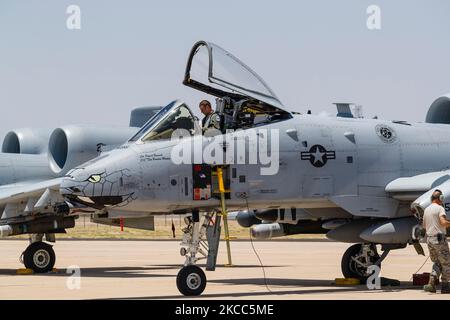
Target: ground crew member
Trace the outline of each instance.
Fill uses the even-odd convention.
[[[445,210],[443,206],[443,195],[440,190],[436,189],[431,196],[432,204],[425,209],[423,217],[423,226],[426,230],[427,242],[430,254],[430,258],[433,263],[432,271],[430,275],[429,284],[424,286],[424,291],[435,293],[436,291],[436,283],[440,275],[442,284],[441,293],[450,293],[449,281],[450,279],[450,253],[446,235],[446,228],[450,226],[450,222],[446,218]]]
[[[200,111],[204,114],[204,118],[202,120],[202,131],[204,134],[206,130],[210,128],[214,128],[218,130],[220,130],[220,116],[213,110],[209,101],[207,100],[202,100],[199,105]]]

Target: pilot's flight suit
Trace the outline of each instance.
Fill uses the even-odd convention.
[[[442,285],[442,293],[450,293],[449,283],[450,279],[450,253],[446,235],[446,228],[440,224],[440,217],[442,216],[446,217],[445,210],[443,207],[435,203],[433,203],[425,209],[423,219],[427,237],[427,243],[430,254],[430,258],[433,263],[432,271],[430,277],[430,283],[424,287],[424,290],[430,292],[436,292],[435,284],[441,275]]]
[[[205,133],[207,129],[211,129],[213,128],[219,130],[220,130],[220,117],[217,113],[213,111],[202,119],[202,132]]]

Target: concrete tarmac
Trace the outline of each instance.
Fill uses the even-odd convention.
[[[365,285],[353,286],[335,285],[333,279],[342,277],[340,266],[341,256],[349,245],[327,241],[278,241],[254,242],[254,246],[262,261],[264,271],[249,241],[236,241],[231,244],[234,267],[223,267],[226,260],[225,245],[221,243],[218,267],[215,272],[206,272],[208,284],[201,299],[450,299],[450,295],[424,293],[421,288],[412,285],[412,275],[424,262],[426,257],[418,256],[410,245],[405,249],[392,251],[383,264],[381,276],[401,280],[401,287],[384,287],[380,290],[369,290]],[[186,299],[178,293],[175,283],[176,276],[184,259],[179,254],[179,241],[96,241],[72,240],[58,241],[54,247],[57,256],[56,267],[58,272],[40,275],[16,275],[16,269],[23,268],[19,261],[20,253],[26,248],[28,240],[1,240],[0,245],[0,299]],[[80,278],[65,272],[67,268],[76,269],[78,266],[81,272]],[[432,263],[428,260],[420,272],[430,272]],[[265,271],[266,281],[263,275]]]

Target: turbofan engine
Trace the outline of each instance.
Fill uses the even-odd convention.
[[[103,146],[117,146],[122,144],[128,140],[131,136],[135,134],[138,129],[134,127],[121,127],[77,126],[71,126],[59,127],[53,131],[50,137],[48,145],[48,155],[50,168],[54,173],[59,175],[64,174],[74,167],[94,158],[98,156]]]
[[[42,154],[46,152],[48,147],[48,140],[51,133],[51,129],[45,129],[24,128],[20,129],[13,130],[7,133],[3,141],[2,148],[2,153],[27,154]]]

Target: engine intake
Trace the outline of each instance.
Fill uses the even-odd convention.
[[[63,174],[81,164],[98,156],[101,150],[102,146],[115,146],[120,145],[137,132],[138,128],[123,127],[73,126],[66,126],[54,130],[50,137],[48,145],[48,152],[49,164],[52,171],[57,174]]]
[[[51,131],[50,129],[41,129],[23,128],[8,132],[5,137],[3,141],[2,148],[2,153],[26,154],[41,154],[47,152],[48,143],[48,139],[50,135]]]

